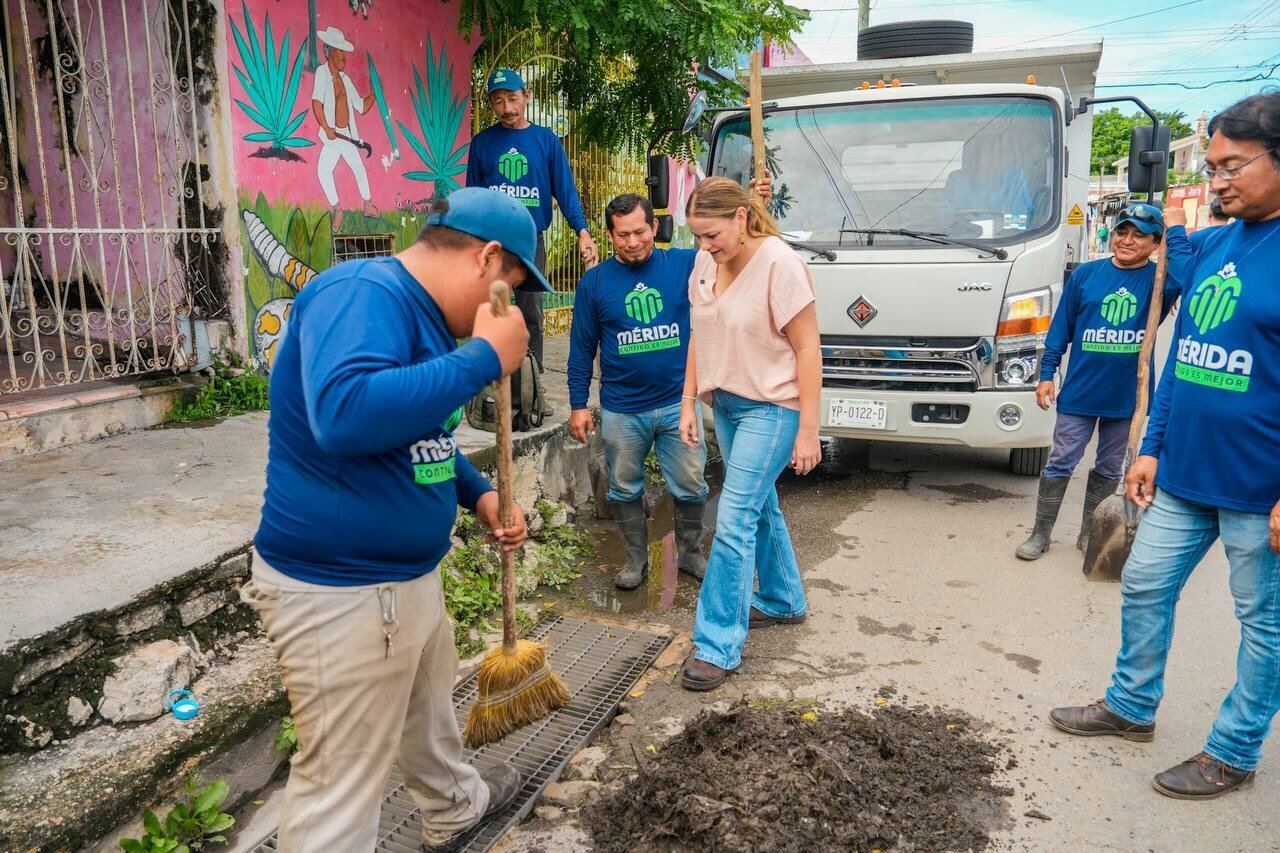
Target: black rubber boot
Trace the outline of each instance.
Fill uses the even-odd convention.
[[[678,550],[678,569],[700,580],[705,576],[707,562],[702,543],[704,504],[678,501],[674,501],[675,538]]]
[[[1025,560],[1036,560],[1050,549],[1050,535],[1057,518],[1070,478],[1050,478],[1042,475],[1039,481],[1039,487],[1034,528],[1031,536],[1016,549],[1016,557]]]
[[[648,530],[645,503],[643,498],[630,502],[614,502],[615,517],[625,548],[625,565],[615,578],[615,586],[621,589],[628,590],[636,589],[644,583],[648,573]]]
[[[1082,552],[1087,552],[1090,529],[1094,512],[1102,500],[1116,493],[1123,481],[1119,479],[1111,479],[1100,476],[1095,470],[1091,470],[1088,477],[1083,510],[1081,530],[1077,540],[1077,548]]]

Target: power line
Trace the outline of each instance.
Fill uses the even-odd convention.
[[[1208,83],[1195,85],[1179,82],[1132,82],[1113,84],[1099,84],[1094,87],[1098,89],[1117,88],[1140,88],[1177,87],[1187,90],[1203,90],[1219,85],[1234,83],[1246,83],[1264,80],[1275,79],[1275,72],[1280,68],[1280,64],[1275,64],[1270,67],[1265,74],[1259,73],[1247,78],[1243,78],[1213,81]]]
[[[1040,42],[1056,38],[1142,18],[1197,4],[1204,2],[1204,0],[1184,0],[1186,1],[1150,11],[1124,17],[1113,19],[1095,24],[1019,42],[1005,46],[1006,49]]]

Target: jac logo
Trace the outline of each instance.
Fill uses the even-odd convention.
[[[989,282],[966,282],[956,288],[960,292],[987,291],[992,291],[993,285]]]

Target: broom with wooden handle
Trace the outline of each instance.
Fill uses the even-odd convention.
[[[571,696],[562,679],[548,668],[546,647],[536,641],[517,639],[515,554],[504,550],[501,554],[502,580],[503,639],[501,647],[492,649],[482,661],[477,674],[478,698],[471,710],[464,732],[464,741],[468,747],[475,748],[494,741],[569,704]],[[495,382],[497,406],[497,428],[496,432],[499,504],[504,529],[513,523],[512,399],[509,376]],[[491,308],[496,316],[506,316],[510,305],[510,289],[505,282],[497,281],[490,287]]]

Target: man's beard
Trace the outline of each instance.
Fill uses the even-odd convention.
[[[631,269],[636,269],[646,264],[653,254],[651,250],[641,258],[637,259],[628,259],[619,254],[617,256],[620,262],[625,266]]]

